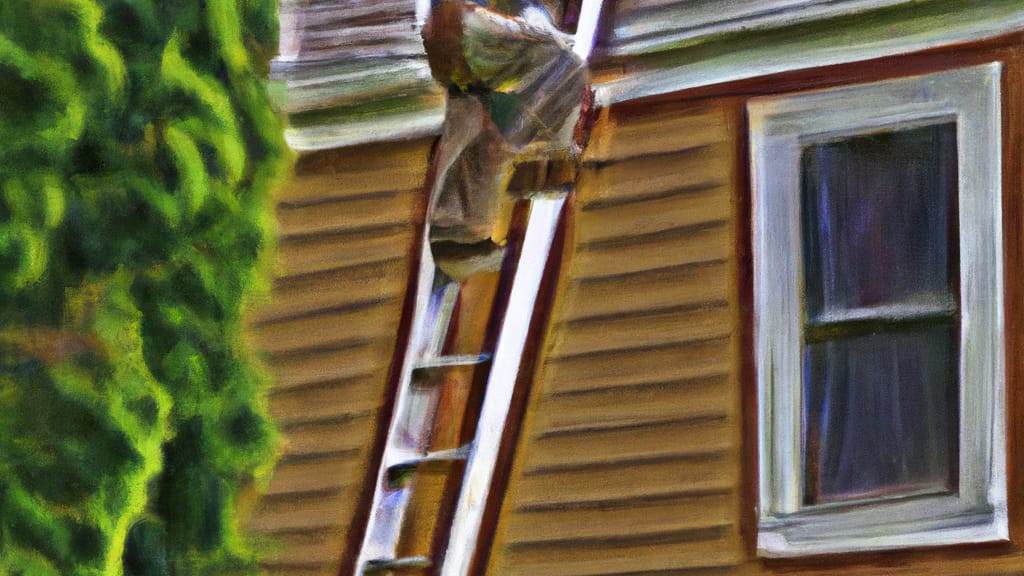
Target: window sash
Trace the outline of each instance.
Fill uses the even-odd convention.
[[[749,104],[753,199],[755,346],[759,396],[759,550],[763,555],[780,556],[1007,539],[1006,511],[1002,280],[1000,66],[999,62],[952,71],[794,95],[753,99]],[[805,329],[801,290],[803,272],[800,196],[801,187],[800,160],[803,145],[894,128],[902,129],[953,121],[957,123],[959,256],[960,364],[959,496],[907,498],[811,509],[803,507],[803,470],[801,446],[802,363]],[[934,310],[851,310],[834,327],[875,318],[955,314],[955,305]],[[908,517],[910,522],[891,523],[893,517]]]

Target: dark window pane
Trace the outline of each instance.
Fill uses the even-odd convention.
[[[890,131],[805,146],[802,153],[802,192],[805,278],[808,312],[812,321],[823,315],[827,317],[851,309],[892,305],[943,306],[955,301],[956,264],[955,203],[957,195],[956,123],[945,123],[904,130]]]
[[[920,330],[867,335],[807,345],[805,354],[803,450],[805,457],[805,504],[817,504],[883,496],[929,492],[956,492],[958,471],[958,331],[953,321]]]

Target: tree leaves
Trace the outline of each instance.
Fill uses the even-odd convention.
[[[264,372],[241,338],[243,304],[260,283],[272,237],[269,191],[284,175],[288,159],[279,123],[269,106],[263,78],[277,23],[272,0],[8,0],[0,8],[0,218],[0,574],[180,575],[252,568],[254,555],[246,549],[233,517],[237,490],[273,457],[274,430],[260,395]]]

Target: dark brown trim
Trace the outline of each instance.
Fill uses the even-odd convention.
[[[561,13],[554,16],[558,19],[557,25],[560,30],[569,34],[573,34],[576,32],[581,11],[582,0],[562,0],[561,5]]]
[[[740,529],[749,557],[756,557],[757,525],[757,508],[759,499],[758,400],[757,374],[754,350],[754,305],[752,239],[752,208],[749,182],[750,178],[749,121],[745,112],[745,99],[735,99],[730,102],[730,110],[736,131],[735,184],[733,190],[733,204],[736,208],[736,228],[734,232],[735,260],[734,259],[738,312],[738,331],[739,383],[742,435],[741,468],[742,480],[739,500],[740,510]]]
[[[1004,309],[1007,428],[1007,481],[1009,530],[1011,541],[1024,548],[1024,391],[1020,390],[1024,382],[1024,166],[1024,74],[1024,36],[1013,39],[1016,44],[1006,55],[1002,79],[1003,165],[1003,191]]]
[[[355,576],[359,555],[372,508],[377,482],[377,477],[382,460],[404,366],[405,351],[409,346],[413,318],[415,314],[420,265],[429,195],[434,178],[436,162],[432,161],[437,151],[437,141],[435,141],[428,157],[428,168],[424,181],[423,191],[416,208],[413,223],[415,231],[409,249],[409,258],[406,270],[407,283],[400,321],[385,388],[378,414],[377,424],[358,498],[347,536],[339,570],[339,576]],[[307,158],[308,163],[319,166],[338,157],[333,152]],[[379,153],[385,157],[389,156],[388,147],[381,147]]]

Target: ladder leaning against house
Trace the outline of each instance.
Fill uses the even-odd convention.
[[[462,574],[468,569],[475,546],[539,289],[561,217],[565,193],[541,194],[519,202],[520,229],[511,231],[502,264],[497,269],[478,271],[459,281],[451,280],[435,263],[424,241],[412,331],[405,357],[395,407],[378,474],[374,500],[358,564],[358,574],[417,573]]]
[[[514,207],[502,256],[489,267],[466,263],[476,271],[452,279],[434,260],[429,241],[429,225],[424,229],[411,331],[402,364],[395,403],[376,480],[373,501],[355,568],[357,574],[438,574],[442,576],[465,576],[471,571],[488,498],[542,280],[554,250],[567,194],[571,191],[577,171],[574,157],[520,157],[509,189],[521,198]],[[582,0],[573,50],[586,62],[592,49],[603,0]],[[458,261],[443,268],[460,267]]]

